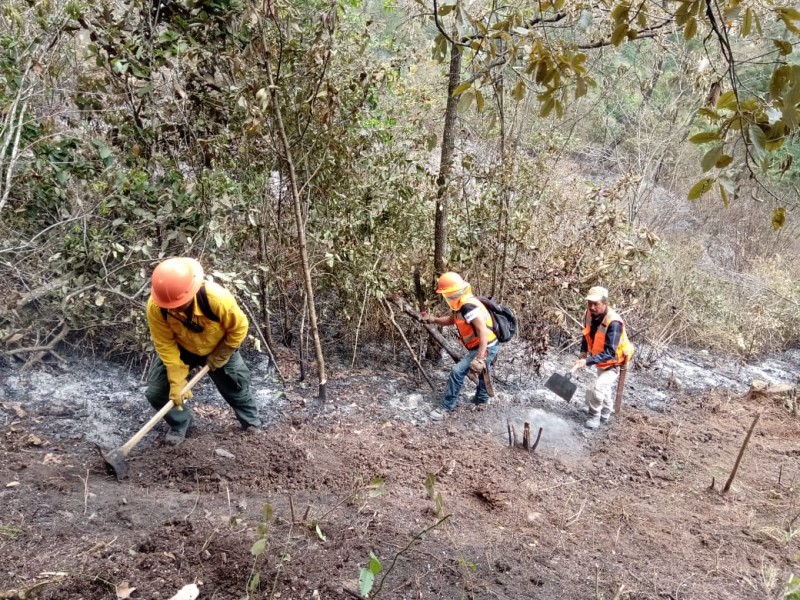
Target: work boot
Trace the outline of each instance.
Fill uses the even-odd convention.
[[[193,417],[191,416],[181,424],[172,427],[163,440],[169,445],[176,446],[182,443],[185,439],[189,428],[193,421]]]
[[[429,417],[434,421],[440,421],[444,420],[446,412],[442,407],[438,407],[429,412]]]
[[[601,418],[599,414],[598,415],[594,415],[589,418],[585,423],[585,427],[590,429],[595,430],[599,428],[601,422]]]
[[[243,435],[252,436],[257,436],[262,434],[264,430],[263,429],[261,421],[258,421],[258,424],[250,424],[242,425],[242,431]]]

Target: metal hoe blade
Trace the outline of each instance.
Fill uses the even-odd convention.
[[[569,375],[565,376],[554,372],[545,383],[545,387],[553,392],[569,403],[577,388],[577,385],[570,380]]]
[[[120,481],[127,478],[129,474],[129,464],[126,459],[126,456],[117,449],[106,451],[99,446],[95,446],[105,462],[107,470],[112,471],[116,478]]]

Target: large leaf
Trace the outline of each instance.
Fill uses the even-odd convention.
[[[715,166],[718,160],[722,154],[722,146],[714,146],[702,157],[701,163],[702,171],[706,172]]]
[[[470,108],[475,98],[475,93],[471,90],[462,94],[459,100],[457,107],[458,112],[463,114]]]
[[[717,100],[716,107],[718,109],[733,109],[737,106],[736,95],[733,90],[729,90],[720,95],[719,99]]]
[[[473,82],[471,81],[467,81],[457,86],[453,92],[453,97],[459,96],[466,91],[472,86]]]
[[[772,225],[773,229],[777,230],[784,226],[786,219],[786,214],[785,207],[778,207],[774,209],[772,217]]]
[[[766,145],[766,137],[764,131],[757,125],[751,125],[748,131],[753,153],[758,160],[760,160],[764,158],[766,154],[765,143]]]
[[[719,131],[707,131],[705,132],[701,132],[694,135],[689,138],[689,141],[694,144],[701,144],[719,140]]]
[[[715,178],[703,178],[694,185],[689,191],[687,197],[688,200],[696,200],[701,196],[709,191],[713,186],[716,180]]]

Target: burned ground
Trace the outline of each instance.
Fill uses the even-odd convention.
[[[498,368],[496,401],[483,411],[469,407],[467,394],[455,416],[439,424],[425,419],[435,395],[417,387],[413,374],[365,369],[333,373],[329,404],[316,412],[312,389],[292,382],[282,396],[261,364],[255,370],[259,401],[270,423],[260,435],[243,434],[207,383],[196,396],[196,428],[177,450],[161,444],[161,427],[132,452],[130,479],[120,483],[108,474],[92,444],[121,445],[149,416],[138,373],[108,366],[78,375],[55,370],[24,374],[5,369],[0,437],[0,597],[18,597],[21,590],[43,599],[169,598],[185,584],[196,582],[202,599],[237,600],[246,596],[253,573],[260,576],[250,598],[357,598],[359,572],[373,552],[384,567],[375,580],[379,598],[776,598],[789,575],[800,571],[798,479],[800,475],[800,420],[778,401],[747,397],[742,383],[759,372],[791,378],[797,355],[758,368],[726,372],[704,356],[695,373],[684,363],[682,382],[675,382],[675,370],[633,371],[624,412],[612,427],[591,434],[583,428],[579,410],[539,391],[541,382],[510,361]],[[534,454],[508,447],[506,422],[543,427],[542,442]],[[762,413],[731,491],[721,492],[754,414]],[[257,558],[250,551],[260,537],[267,542]],[[444,367],[435,373],[439,385],[447,374]],[[102,395],[99,381],[113,382]]]

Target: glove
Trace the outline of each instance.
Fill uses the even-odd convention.
[[[486,367],[486,363],[484,359],[476,357],[471,361],[470,366],[470,370],[471,370],[477,373],[481,373]]]
[[[570,372],[574,375],[579,369],[586,367],[586,358],[581,358],[576,361],[576,362],[572,368]]]
[[[210,371],[214,371],[223,367],[228,361],[237,348],[230,347],[223,341],[218,344],[214,349],[206,358],[206,365],[208,366]]]
[[[433,324],[435,322],[435,318],[434,316],[427,313],[421,315],[420,320],[421,322],[429,324]]]
[[[177,385],[171,383],[169,399],[174,403],[176,410],[183,411],[183,404],[184,400],[191,398],[193,395],[190,390],[182,394],[181,391],[188,381],[183,381]]]

